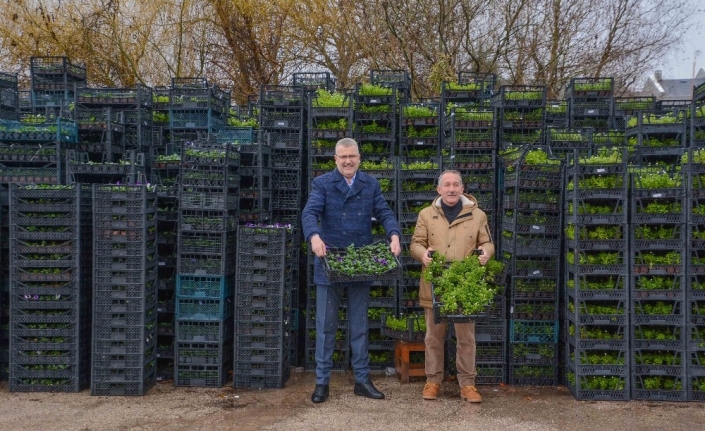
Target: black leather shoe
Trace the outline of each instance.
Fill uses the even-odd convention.
[[[321,403],[327,400],[329,396],[329,385],[317,384],[313,393],[310,400],[314,403]]]
[[[354,390],[355,395],[363,396],[368,398],[375,399],[383,399],[386,397],[383,393],[376,389],[372,382],[369,381],[365,383],[355,383]]]

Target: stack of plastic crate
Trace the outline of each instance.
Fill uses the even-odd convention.
[[[309,92],[314,92],[319,89],[323,89],[332,93],[335,89],[335,78],[331,76],[329,72],[296,72],[292,74],[292,85],[303,87],[304,91]]]
[[[239,226],[238,233],[236,286],[235,290],[236,304],[235,313],[234,386],[240,388],[280,388],[284,386],[290,375],[290,349],[291,301],[293,278],[291,255],[296,246],[293,241],[291,228],[268,225]]]
[[[370,72],[370,85],[393,88],[399,99],[398,102],[401,104],[407,103],[411,101],[411,81],[409,72],[402,69],[372,69]]]
[[[274,180],[271,169],[271,149],[267,144],[256,143],[239,145],[240,157],[240,167],[238,173],[240,178],[239,205],[239,217],[240,223],[262,223],[270,220],[272,211],[272,186]]]
[[[283,179],[290,181],[286,189],[282,189],[290,192],[292,187],[302,188],[300,171],[304,160],[303,146],[305,137],[306,111],[306,99],[302,86],[281,86],[271,85],[261,87],[258,107],[259,111],[259,142],[268,145],[272,150],[272,161],[278,161],[277,171],[272,172],[272,176],[277,178],[276,183],[272,185],[273,193],[273,203],[272,220],[298,226],[300,222],[300,205],[285,205],[285,203],[295,203],[290,194],[278,192]]]
[[[566,169],[566,189],[565,210],[567,262],[565,276],[565,329],[561,336],[567,341],[564,353],[568,388],[578,400],[628,400],[630,396],[630,372],[629,230],[629,182],[626,147],[600,150],[593,157],[581,158],[576,150]]]
[[[93,185],[94,208],[93,313],[93,337],[91,387],[91,395],[144,395],[156,381],[157,265],[156,230],[157,197],[153,187],[145,185]]]
[[[403,269],[399,292],[400,304],[400,313],[405,314],[420,310],[418,302],[418,286],[422,269],[420,263],[412,258],[410,251],[410,247],[419,212],[432,204],[433,199],[437,197],[436,186],[441,170],[440,158],[436,156],[428,158],[422,161],[415,161],[411,159],[400,158],[397,169],[398,218],[402,233],[402,252],[399,259],[403,266]]]
[[[524,145],[539,145],[543,143],[543,133],[545,121],[546,93],[546,86],[533,86],[503,85],[491,99],[491,104],[494,109],[498,149],[505,150]]]
[[[685,172],[679,167],[671,173],[662,168],[650,167],[634,168],[631,173],[630,249],[631,259],[631,298],[630,305],[632,353],[631,357],[632,399],[683,401],[687,400],[686,357],[686,262],[693,259],[687,253],[686,246],[687,206]]]
[[[545,121],[546,127],[563,128],[568,127],[568,105],[566,99],[548,99],[546,102],[546,110]]]
[[[597,131],[605,131],[612,128],[613,120],[612,107],[613,109],[614,79],[610,77],[578,77],[571,79],[566,88],[565,94],[569,110],[568,116],[570,128],[591,128]]]
[[[154,96],[151,88],[138,84],[133,88],[77,88],[75,98],[74,112],[79,125],[80,143],[78,147],[80,151],[103,153],[106,161],[115,161],[121,157],[125,150],[132,150],[138,153],[150,154],[153,138],[153,116],[152,105]],[[151,166],[151,160],[146,160],[147,166]],[[145,173],[149,178],[149,172]]]
[[[91,187],[81,185],[36,187],[13,184],[10,191],[10,368],[10,391],[31,392],[49,391],[78,392],[89,386],[91,333],[92,210]]]
[[[0,72],[0,119],[5,120],[18,120],[19,105],[18,90],[17,74],[12,74],[4,72]]]
[[[69,104],[74,102],[74,90],[76,85],[85,86],[87,81],[86,76],[86,67],[82,64],[72,64],[67,57],[48,56],[44,57],[30,57],[31,88],[31,110],[36,113],[52,113],[56,115],[68,112]]]
[[[676,105],[650,111],[639,111],[627,121],[625,134],[628,146],[633,149],[633,164],[644,165],[663,163],[670,165],[680,164],[680,159],[687,145],[689,132],[687,118],[691,109],[691,103],[686,105]]]
[[[557,381],[558,340],[560,260],[561,253],[563,168],[562,161],[550,157],[550,149],[543,147],[524,147],[504,154],[505,167],[503,188],[502,217],[502,231],[499,248],[511,274],[510,286],[509,383],[516,385],[555,385]]]
[[[691,106],[689,125],[689,147],[694,147],[701,148],[705,147],[705,82],[695,88],[694,91],[693,102]]]
[[[314,178],[336,169],[334,156],[336,142],[342,138],[352,136],[353,120],[352,102],[353,98],[351,93],[318,91],[310,95],[308,112],[307,159],[307,191],[311,192],[311,183]],[[308,370],[315,369],[315,342],[316,328],[315,321],[316,287],[313,281],[313,268],[314,254],[309,250],[307,256],[306,291],[302,323],[305,333],[303,342],[304,350],[304,365]],[[275,206],[285,204],[285,199],[289,201],[289,205],[295,205],[302,200],[298,190],[293,190],[295,183],[290,182],[289,189],[284,188],[284,183],[275,188]],[[348,349],[345,347],[334,352],[335,368],[347,370]],[[340,347],[347,346],[348,338],[347,321],[340,320],[337,338],[340,342]],[[388,192],[395,191],[393,182],[388,180],[380,185]],[[279,162],[274,158],[275,167],[274,171],[279,172],[275,165]],[[341,314],[345,313],[344,304],[341,308]]]
[[[687,255],[686,312],[686,366],[688,401],[705,401],[705,210],[705,165],[702,161],[703,147],[691,149],[689,153],[690,164],[682,166],[687,169],[688,183],[688,190],[687,194],[688,204]]]
[[[577,150],[579,154],[584,155],[590,154],[593,144],[592,138],[593,128],[580,129],[564,128],[546,127],[544,133],[547,146],[551,148],[552,154],[556,157],[564,159],[568,156],[573,156],[573,152]]]
[[[196,77],[173,77],[169,94],[169,109],[168,113],[169,127],[169,137],[171,142],[177,142],[183,140],[198,140],[200,134],[206,135],[212,133],[225,126],[230,104],[230,92],[221,89],[215,84],[209,83],[206,78]]]
[[[212,144],[206,141],[183,144],[180,180],[179,215],[176,298],[175,382],[176,386],[197,386],[220,387],[227,381],[232,365],[233,288],[236,256],[237,214],[239,202],[239,178],[237,172],[240,162],[238,147],[232,144]]]
[[[131,150],[123,154],[119,162],[101,161],[95,160],[89,152],[81,152],[71,149],[66,149],[66,183],[73,183],[79,182],[90,183],[107,184],[120,183],[124,184],[127,183],[131,184],[139,182],[143,182],[145,170],[145,159],[143,153],[137,153]]]
[[[398,104],[399,94],[396,86],[387,87],[379,85],[365,84],[356,84],[353,96],[353,138],[357,141],[361,153],[367,161],[374,162],[390,161],[395,156],[398,127]]]
[[[179,219],[178,190],[178,177],[180,165],[180,159],[170,160],[151,164],[158,169],[152,169],[153,184],[157,186],[157,255],[158,263],[157,292],[158,296],[157,311],[157,381],[173,380],[174,364],[175,324],[175,289],[176,285]],[[168,177],[172,181],[165,181]]]
[[[652,96],[622,96],[624,97],[616,96],[613,99],[613,106],[612,110],[613,114],[613,129],[616,130],[625,131],[627,123],[632,117],[636,116],[638,112],[643,111],[649,112],[655,110],[655,98]]]

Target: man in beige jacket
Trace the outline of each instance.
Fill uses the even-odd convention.
[[[462,176],[458,171],[447,170],[440,175],[437,188],[438,196],[431,205],[419,213],[410,248],[412,257],[423,264],[424,268],[431,262],[431,252],[436,251],[445,256],[448,261],[462,260],[476,249],[483,250],[478,257],[481,264],[485,265],[494,254],[495,250],[486,215],[478,206],[477,201],[472,195],[463,193]],[[430,283],[424,280],[422,275],[420,282],[419,303],[424,308],[426,325],[425,346],[425,371],[428,379],[423,391],[423,399],[433,400],[437,398],[444,375],[444,341],[448,324],[435,324],[433,313],[433,301]],[[482,399],[475,386],[476,371],[475,360],[475,330],[474,323],[455,323],[455,332],[457,340],[457,353],[456,362],[462,399],[472,403],[480,403]]]

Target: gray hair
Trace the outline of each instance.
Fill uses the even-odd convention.
[[[348,148],[353,147],[359,151],[358,144],[354,139],[350,138],[343,138],[338,141],[337,142],[335,146],[335,153],[337,153],[338,148],[343,147]]]
[[[440,187],[442,180],[443,176],[447,174],[454,174],[459,176],[461,185],[463,185],[463,183],[462,176],[460,172],[456,170],[448,169],[450,170],[444,170],[440,175],[438,178],[438,183],[437,183]]]

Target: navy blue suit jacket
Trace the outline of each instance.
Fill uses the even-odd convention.
[[[341,248],[349,245],[362,246],[372,243],[372,221],[373,217],[381,223],[388,237],[395,233],[401,237],[400,228],[394,213],[389,207],[382,194],[379,182],[373,177],[358,170],[352,187],[348,186],[344,177],[337,169],[315,178],[312,183],[312,188],[302,214],[302,225],[304,237],[308,243],[314,234],[318,234],[327,246]],[[314,265],[314,284],[330,284],[326,279],[321,260],[315,256]]]

